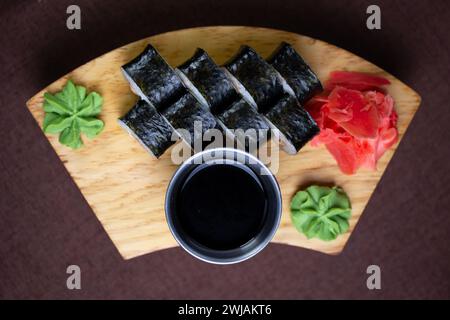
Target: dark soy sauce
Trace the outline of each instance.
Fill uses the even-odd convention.
[[[265,192],[257,176],[250,168],[238,163],[230,164],[203,164],[196,167],[187,177],[181,187],[176,207],[177,219],[183,232],[190,238],[200,244],[211,249],[220,250],[226,250],[238,248],[253,239],[261,230],[266,217],[267,201]]]

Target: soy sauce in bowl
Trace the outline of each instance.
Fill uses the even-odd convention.
[[[176,212],[181,229],[193,240],[200,244],[215,250],[228,250],[238,248],[244,245],[254,238],[260,231],[266,218],[267,198],[264,189],[255,173],[245,165],[237,163],[219,164],[201,164],[192,171],[181,186],[176,205]]]
[[[262,250],[270,242],[280,224],[282,203],[280,190],[275,178],[268,168],[254,156],[239,150],[224,148],[218,148],[204,151],[194,155],[183,163],[177,170],[169,184],[166,195],[165,208],[167,221],[171,232],[175,239],[188,253],[206,262],[218,264],[228,264],[243,261],[253,256]]]

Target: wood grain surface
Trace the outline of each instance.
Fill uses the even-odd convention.
[[[104,98],[104,106],[100,117],[106,124],[102,134],[92,141],[84,139],[85,145],[82,149],[72,150],[60,144],[56,135],[47,135],[48,139],[124,259],[130,258],[177,245],[166,224],[164,213],[164,196],[169,181],[177,166],[171,162],[170,149],[158,160],[152,159],[140,145],[119,127],[116,120],[132,107],[136,100],[120,70],[121,66],[139,54],[149,42],[154,45],[165,59],[173,66],[179,65],[192,55],[197,47],[204,48],[219,65],[233,55],[243,43],[250,45],[264,57],[268,56],[282,40],[292,44],[310,65],[322,81],[326,80],[328,74],[335,69],[373,73],[387,78],[392,82],[387,91],[394,97],[399,118],[398,127],[401,140],[420,103],[419,95],[385,71],[353,54],[324,42],[296,34],[272,29],[248,27],[204,27],[165,33],[135,42],[117,49],[89,62],[51,84],[28,101],[27,106],[38,123],[42,126],[43,116],[43,93],[59,91],[68,79],[87,87],[89,91],[98,91]],[[330,254],[337,254],[342,251],[357,223],[375,188],[398,145],[398,143],[379,160],[377,171],[360,170],[356,175],[346,176],[340,172],[335,161],[325,148],[313,148],[307,144],[295,157],[280,153],[280,167],[276,175],[281,188],[283,199],[283,215],[280,227],[272,241],[307,248]],[[353,206],[349,232],[330,242],[323,242],[319,240],[309,240],[295,230],[290,221],[289,206],[290,200],[297,190],[312,183],[337,184],[348,193]]]

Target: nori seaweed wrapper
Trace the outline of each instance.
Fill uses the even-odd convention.
[[[204,134],[211,129],[216,129],[221,131],[221,139],[224,139],[221,128],[214,115],[209,111],[207,106],[202,105],[191,93],[188,92],[177,101],[165,110],[164,110],[163,114],[168,121],[183,139],[190,144],[194,151],[201,151],[194,148],[199,145],[202,150],[212,142],[210,141],[202,141]],[[189,137],[187,137],[179,130],[182,129],[187,130]],[[195,125],[196,122],[201,125],[201,130],[196,130]],[[194,142],[200,140],[200,143]]]
[[[239,96],[237,92],[223,70],[215,63],[203,49],[197,49],[194,55],[184,63],[177,68],[184,73],[209,104],[212,113],[217,114],[221,112],[235,101],[239,99]]]
[[[321,83],[317,76],[290,44],[283,42],[275,51],[268,60],[268,61],[282,76],[293,90],[299,102],[303,104],[313,96],[323,90]]]
[[[293,146],[297,152],[309,141],[317,134],[318,134],[320,129],[306,110],[301,106],[296,98],[286,93],[275,105],[270,111],[265,114],[267,118],[284,136],[289,144]]]
[[[262,114],[260,114],[243,99],[237,101],[228,109],[216,117],[229,129],[235,130],[239,129],[241,130],[235,131],[235,137],[240,145],[244,147],[246,151],[253,152],[255,148],[260,147],[270,136],[270,126]]]
[[[141,92],[135,92],[143,98],[155,106],[160,111],[167,107],[180,98],[186,91],[181,80],[175,72],[165,61],[159,54],[153,46],[148,45],[142,53],[134,59],[122,67],[123,70],[131,85],[135,90]]]
[[[129,112],[119,119],[121,125],[126,127],[125,129],[131,134],[158,159],[169,147],[175,143],[172,138],[173,129],[156,109],[143,100],[139,100],[137,103]]]
[[[235,57],[225,65],[226,69],[238,80],[239,80],[255,101],[260,112],[267,112],[283,94],[284,92],[283,84],[277,71],[263,59],[251,48],[243,45]]]

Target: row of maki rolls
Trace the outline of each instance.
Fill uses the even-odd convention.
[[[323,89],[318,78],[297,52],[287,43],[282,43],[266,61],[248,46],[242,46],[236,55],[220,68],[203,49],[198,49],[191,58],[175,69],[171,68],[151,44],[137,57],[122,67],[124,75],[129,82],[131,88],[140,98],[136,105],[125,115],[118,122],[151,153],[158,158],[180,138],[195,150],[207,148],[213,140],[220,139],[221,146],[231,140],[235,146],[251,152],[262,146],[274,134],[280,139],[282,148],[289,154],[295,154],[311,139],[319,132],[319,127],[301,105]],[[218,129],[224,136],[211,139],[203,139],[211,129]],[[201,123],[200,131],[195,127],[195,123]]]

